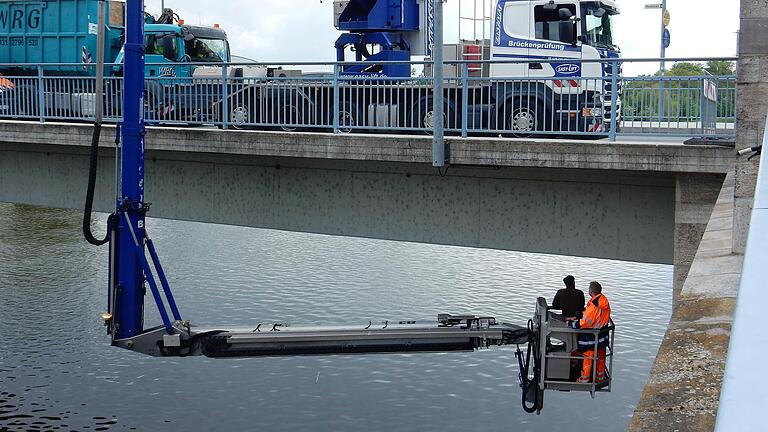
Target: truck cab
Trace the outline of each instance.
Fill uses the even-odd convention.
[[[600,99],[605,124],[609,123],[613,91],[610,82],[613,64],[620,68],[620,64],[599,61],[608,58],[619,58],[620,52],[612,38],[613,18],[620,11],[614,0],[591,1],[517,0],[498,0],[494,14],[494,28],[490,54],[491,60],[524,60],[541,59],[541,62],[513,63],[493,63],[490,68],[490,77],[510,77],[530,79],[547,87],[546,93],[553,95],[584,95],[583,102]],[[580,112],[586,106],[572,106],[569,110]],[[620,100],[616,98],[619,113]],[[580,60],[573,63],[569,59]]]
[[[145,61],[146,65],[145,74],[146,78],[165,78],[178,82],[189,82],[184,80],[172,80],[178,78],[186,78],[193,77],[197,68],[205,66],[201,63],[210,63],[220,65],[230,61],[230,51],[226,33],[217,26],[213,28],[172,24],[146,24],[144,38]],[[115,62],[121,64],[125,53],[121,50]],[[162,82],[169,83],[168,79]]]
[[[201,118],[211,112],[210,108],[220,96],[219,86],[211,86],[211,78],[220,79],[222,64],[230,62],[230,51],[226,33],[216,25],[212,27],[189,26],[181,22],[170,24],[144,24],[145,74],[145,119],[150,120],[207,120]],[[115,62],[123,63],[123,50]]]
[[[187,78],[193,76],[196,68],[202,63],[212,63],[221,64],[230,60],[229,45],[224,31],[216,27],[212,28],[171,24],[146,24],[145,29],[145,48],[146,76],[150,78],[154,77],[173,78]]]

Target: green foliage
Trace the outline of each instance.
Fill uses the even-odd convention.
[[[716,60],[708,61],[705,70],[711,74],[716,76],[720,76],[735,75],[734,62],[728,61]]]
[[[663,75],[668,76],[700,76],[704,74],[704,68],[701,64],[688,62],[677,62]]]
[[[734,115],[735,91],[733,80],[703,77],[710,75],[716,76],[729,76],[734,74],[734,63],[727,61],[709,61],[705,64],[690,62],[677,62],[664,72],[664,80],[660,83],[658,71],[653,75],[656,79],[645,76],[623,80],[622,111],[626,120],[659,120],[659,105],[660,92],[663,105],[661,119],[665,121],[699,121],[701,112],[703,80],[708,79],[715,81],[718,89],[717,118],[730,118]]]

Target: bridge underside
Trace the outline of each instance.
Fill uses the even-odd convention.
[[[681,223],[680,210],[680,176],[672,173],[655,173],[539,168],[453,166],[443,178],[426,164],[289,158],[163,151],[147,151],[146,200],[153,203],[149,215],[155,217],[317,233],[626,260],[670,264],[675,261],[675,239]],[[67,208],[83,208],[87,174],[87,148],[63,148],[59,145],[0,144],[0,201]],[[114,149],[103,149],[100,161],[95,208],[111,212],[114,200]],[[688,183],[719,183],[723,176],[712,174],[685,174]]]

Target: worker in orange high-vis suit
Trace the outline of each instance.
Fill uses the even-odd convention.
[[[602,286],[596,281],[591,281],[589,287],[590,298],[581,319],[568,322],[573,329],[600,329],[608,326],[610,319],[610,305],[607,298],[602,293]],[[578,338],[579,349],[584,357],[581,375],[576,382],[583,383],[592,382],[592,368],[595,355],[595,336],[591,334],[580,334]],[[609,342],[608,331],[598,334],[597,347],[596,375],[595,379],[598,383],[606,380],[606,348]]]

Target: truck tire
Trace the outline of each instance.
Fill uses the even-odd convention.
[[[503,130],[509,132],[514,136],[528,136],[537,132],[545,131],[546,127],[545,116],[543,104],[539,99],[521,98],[507,100],[505,112],[500,113],[499,123],[503,126]]]
[[[425,132],[430,134],[433,128],[434,121],[433,98],[430,96],[422,98],[411,106],[406,115],[404,126],[410,128],[426,129]],[[446,101],[443,106],[443,124],[445,128],[453,128],[455,122],[453,106]]]
[[[280,112],[278,116],[278,120],[280,124],[279,128],[283,131],[288,132],[293,132],[297,130],[296,126],[291,125],[295,123],[301,123],[302,115],[302,111],[299,105],[291,103],[287,105],[283,105],[279,108]]]
[[[241,130],[251,128],[253,121],[253,111],[249,100],[242,100],[236,102],[229,108],[228,125],[234,129]]]
[[[365,125],[363,113],[357,106],[357,105],[351,102],[345,102],[340,104],[338,113],[335,114],[338,116],[339,132],[342,133],[350,133],[361,128],[361,127]],[[330,125],[333,131],[333,124],[334,116],[333,109],[331,106],[328,111],[329,112],[328,119],[328,125]]]

